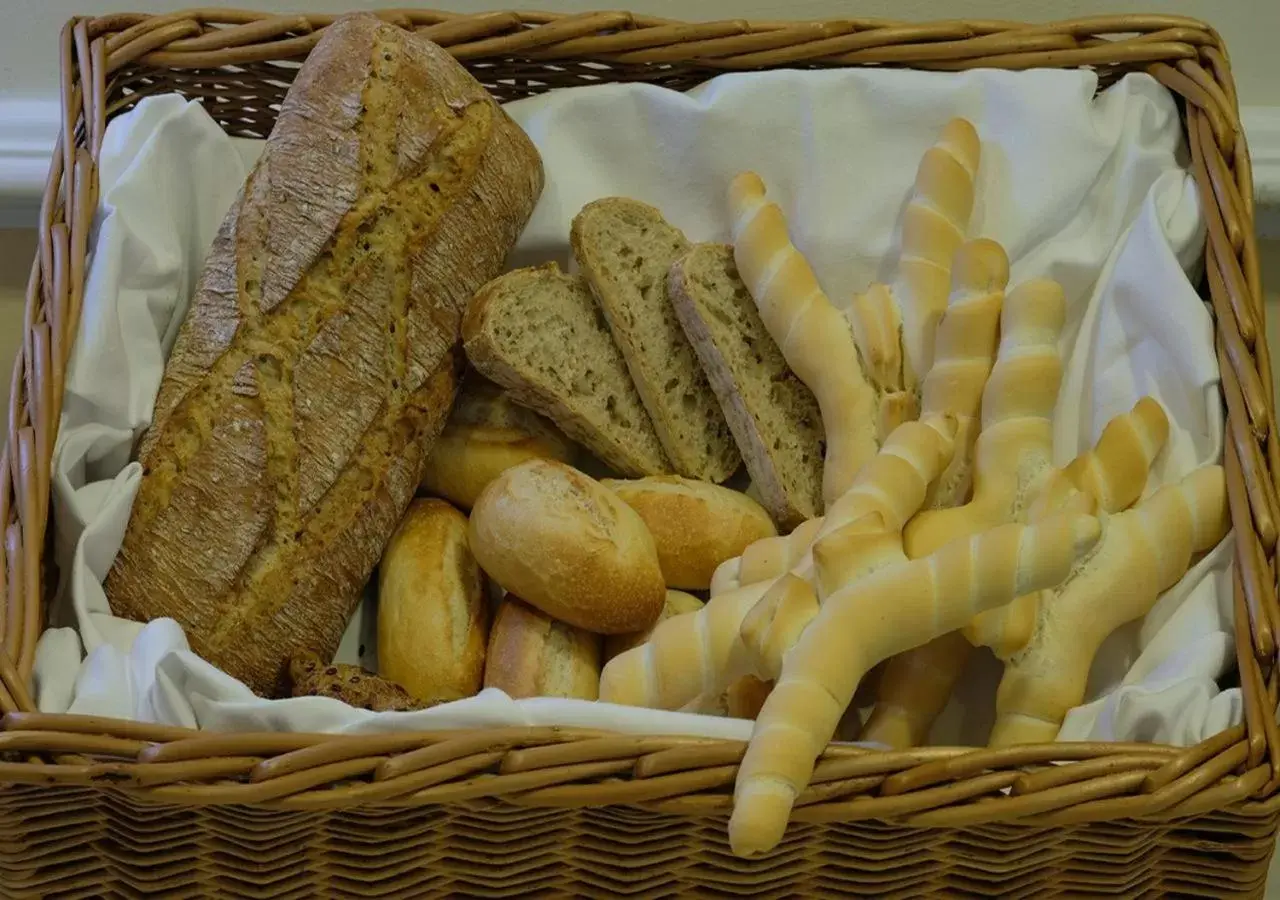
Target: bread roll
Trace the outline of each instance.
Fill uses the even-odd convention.
[[[470,697],[481,689],[488,635],[489,615],[483,575],[467,545],[467,517],[443,501],[435,499],[414,500],[388,545],[379,568],[377,637],[379,674],[403,686],[412,695],[426,702],[439,702]]]
[[[530,458],[549,458],[568,463],[573,459],[575,445],[547,420],[513,401],[502,389],[475,373],[468,373],[453,410],[427,461],[422,483],[425,492],[448,500],[461,508],[469,510],[485,486],[505,470]]]
[[[601,644],[600,636],[555,620],[508,593],[497,613],[490,636],[484,686],[501,689],[512,698],[545,697],[575,698],[595,701],[598,697]]]
[[[507,470],[485,488],[472,510],[469,529],[470,545],[482,568],[503,587],[554,618],[600,634],[623,634],[649,628],[659,619],[666,592],[655,544],[640,516],[613,493],[573,467],[549,460],[531,460]]]
[[[862,676],[882,660],[960,627],[979,612],[1011,602],[1017,595],[1059,584],[1099,541],[1103,529],[1097,517],[1064,514],[1035,526],[1005,525],[948,544],[929,557],[895,564],[853,582],[824,601],[819,614],[785,656],[783,670],[759,715],[737,775],[729,834],[734,855],[746,856],[770,850],[780,841],[795,800],[808,785],[816,761],[839,725]]]
[[[339,700],[353,707],[377,711],[411,711],[433,705],[414,697],[400,685],[354,665],[334,663],[326,666],[318,655],[304,652],[291,659],[289,668],[293,697],[320,696]]]
[[[699,610],[704,605],[702,600],[690,594],[676,590],[667,590],[665,600],[658,621],[651,627],[642,631],[606,637],[604,645],[604,661],[606,662],[618,654],[644,643],[652,633],[654,627],[661,622],[674,616]]]
[[[182,625],[194,652],[264,696],[287,691],[287,660],[301,650],[332,658],[365,585],[421,479],[426,457],[455,397],[461,315],[473,291],[499,272],[541,192],[543,174],[535,147],[489,94],[445,49],[366,13],[346,16],[326,28],[290,87],[263,152],[216,236],[170,356],[140,453],[143,475],[123,543],[104,586],[114,615],[141,621],[170,616]]]
[[[778,534],[771,519],[762,507],[742,493],[708,483],[675,476],[654,476],[635,480],[603,480],[601,484],[613,491],[638,513],[653,537],[665,581],[669,587],[697,590],[709,589],[715,569],[724,561],[738,556],[755,541]]]

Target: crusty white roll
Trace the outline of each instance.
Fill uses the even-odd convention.
[[[530,410],[515,403],[501,388],[474,372],[468,372],[462,389],[442,433],[433,446],[427,461],[421,485],[423,492],[446,499],[463,509],[470,509],[485,486],[506,469],[532,458],[545,458],[571,462],[576,446],[547,420]]]
[[[738,556],[754,542],[778,534],[774,525],[764,508],[743,493],[706,482],[675,476],[653,476],[632,480],[605,479],[601,483],[619,496],[639,514],[653,537],[667,587],[704,591],[710,587],[716,568],[725,561]]]
[[[658,621],[651,627],[641,631],[625,634],[608,636],[604,643],[604,663],[623,652],[646,642],[657,624],[674,616],[699,610],[704,605],[702,600],[690,594],[677,590],[668,590]]]
[[[378,659],[380,675],[403,686],[415,698],[431,704],[475,695],[482,685],[490,613],[482,573],[468,547],[466,516],[438,498],[414,500],[386,548],[379,569]]]
[[[600,634],[623,634],[651,628],[658,619],[667,593],[653,538],[638,514],[613,492],[569,465],[547,460],[529,460],[502,473],[479,496],[470,516],[470,547],[484,570],[500,585],[557,620]]]
[[[546,697],[574,698],[594,701],[598,698],[602,637],[553,619],[508,593],[496,614],[490,636],[484,686],[501,689],[511,698]]]

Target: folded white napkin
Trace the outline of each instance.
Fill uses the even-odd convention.
[[[728,238],[725,185],[740,168],[758,170],[792,222],[795,239],[831,293],[849,292],[887,274],[896,228],[919,158],[949,118],[962,114],[976,124],[984,144],[972,233],[998,239],[1009,250],[1015,280],[1047,275],[1063,283],[1069,304],[1068,364],[1056,417],[1055,454],[1062,463],[1092,443],[1107,420],[1149,393],[1161,401],[1173,419],[1172,434],[1149,489],[1220,458],[1223,421],[1209,315],[1183,272],[1196,266],[1204,232],[1173,100],[1152,78],[1131,75],[1097,97],[1092,73],[1055,71],[930,74],[891,70],[727,74],[685,95],[638,84],[574,88],[508,105],[543,153],[548,185],[512,261],[568,260],[568,223],[584,202],[621,194],[655,204],[694,240]],[[55,464],[57,555],[62,578],[56,624],[41,640],[35,669],[39,707],[219,729],[338,731],[553,722],[630,731],[746,737],[750,723],[559,700],[512,701],[497,691],[423,712],[372,714],[323,698],[265,701],[191,653],[180,628],[166,619],[143,626],[111,617],[100,583],[118,548],[140,472],[128,459],[135,438],[148,421],[164,358],[213,235],[261,144],[227,139],[197,105],[157,96],[110,124],[103,152],[102,206]],[[1094,667],[1093,702],[1072,712],[1060,736],[1195,742],[1242,717],[1238,690],[1219,691],[1214,680],[1230,667],[1232,627],[1228,585],[1229,546],[1223,544],[1167,595],[1141,626],[1115,635]],[[990,719],[993,666],[980,658],[934,737],[982,742]],[[352,621],[338,658],[369,661],[372,608],[368,603]]]

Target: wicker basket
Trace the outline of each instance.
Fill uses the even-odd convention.
[[[230,134],[265,137],[297,66],[333,17],[198,10],[159,16],[131,14],[71,20],[60,36],[64,120],[40,215],[40,245],[27,292],[24,342],[13,374],[7,448],[0,464],[0,515],[7,564],[0,573],[0,705],[6,713],[0,740],[0,894],[7,896],[397,896],[573,894],[594,896],[777,895],[1259,895],[1280,818],[1280,732],[1277,721],[1276,487],[1280,464],[1255,241],[1252,181],[1226,49],[1208,24],[1167,15],[1096,18],[1033,26],[981,20],[908,25],[882,21],[681,23],[615,12],[583,14],[388,12],[383,17],[450,48],[502,101],[573,85],[639,80],[683,90],[725,70],[878,64],[947,70],[970,68],[1095,67],[1105,84],[1127,71],[1146,70],[1183,98],[1189,145],[1208,223],[1205,293],[1212,301],[1228,418],[1225,463],[1238,551],[1234,592],[1238,662],[1246,704],[1245,723],[1190,749],[1134,744],[1058,744],[1002,749],[931,748],[889,753],[832,745],[822,758],[783,844],[767,857],[744,861],[729,853],[724,830],[741,743],[698,739],[618,736],[548,728],[344,737],[291,734],[216,735],[119,721],[36,714],[28,688],[46,588],[50,468],[69,350],[77,330],[97,187],[96,161],[107,121],[146,95],[174,91],[199,100]]]

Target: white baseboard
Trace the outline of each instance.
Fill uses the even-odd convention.
[[[1256,107],[1244,107],[1241,116],[1251,156],[1257,208],[1257,226],[1261,237],[1280,239],[1280,106]]]
[[[0,228],[33,227],[36,223],[53,147],[59,130],[60,109],[57,99],[26,98],[0,99]],[[1258,224],[1260,236],[1280,239],[1280,106],[1255,106],[1242,109],[1242,118],[1253,161],[1255,189],[1258,206]]]
[[[29,98],[25,99],[0,99],[0,227],[11,228],[35,227],[49,165],[60,128],[60,103],[54,99]]]

